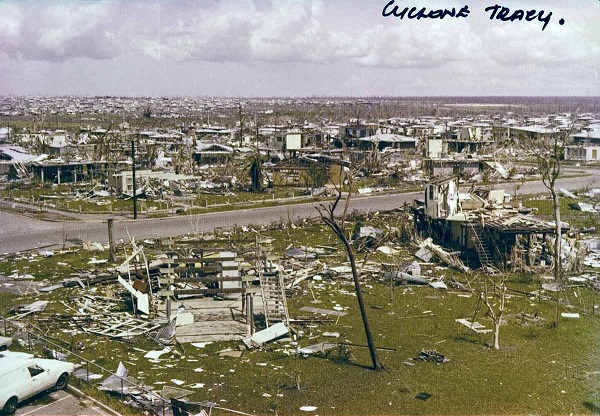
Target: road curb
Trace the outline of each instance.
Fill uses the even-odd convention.
[[[112,414],[115,416],[123,416],[123,415],[103,403],[102,403],[96,399],[88,395],[82,391],[70,385],[66,387],[68,391],[79,397],[84,397],[88,399],[99,406],[103,409]]]

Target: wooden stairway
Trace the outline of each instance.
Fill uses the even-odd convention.
[[[494,265],[494,258],[492,250],[486,237],[482,225],[471,221],[467,221],[468,230],[468,234],[471,238],[476,251],[478,256],[479,261],[482,267],[488,266],[493,267]]]
[[[260,282],[264,313],[267,327],[268,327],[278,322],[284,322],[289,328],[289,317],[282,275],[279,271],[274,271],[272,272],[268,272],[260,273]]]
[[[264,264],[261,256],[262,252],[261,248],[257,244],[257,254],[256,269],[259,277],[265,322],[267,327],[279,322],[283,322],[289,329],[289,316],[286,299],[281,264],[278,264],[278,268],[268,266],[273,263],[273,259],[266,258]]]

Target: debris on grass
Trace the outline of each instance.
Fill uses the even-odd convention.
[[[415,359],[418,360],[429,362],[434,362],[438,364],[446,363],[450,360],[436,350],[422,350],[419,354]]]

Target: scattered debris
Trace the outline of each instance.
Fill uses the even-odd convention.
[[[74,375],[77,378],[83,381],[88,382],[91,380],[97,380],[102,378],[103,377],[101,374],[89,373],[85,369],[81,368],[75,370]]]
[[[377,248],[377,251],[387,255],[393,255],[399,253],[399,251],[388,246],[381,246]]]
[[[261,331],[257,332],[251,336],[243,340],[244,343],[248,348],[259,347],[263,344],[281,337],[289,333],[289,329],[287,327],[283,322],[279,322]]]
[[[169,345],[171,344],[176,333],[176,319],[173,319],[159,329],[156,335],[153,339],[162,345]]]
[[[432,398],[432,394],[425,392],[419,392],[415,397],[415,398],[423,401],[427,401],[431,396]]]
[[[284,253],[286,257],[293,258],[299,260],[312,260],[316,258],[316,254],[312,253],[309,253],[301,249],[297,248],[289,248],[284,251]]]
[[[150,313],[149,306],[149,297],[147,293],[143,293],[135,288],[131,283],[126,281],[122,277],[118,276],[118,282],[128,290],[137,300],[137,310],[143,313],[148,315]]]
[[[50,301],[43,301],[39,300],[27,305],[25,305],[15,308],[15,313],[18,315],[14,318],[21,318],[27,315],[34,313],[43,312],[46,308]]]
[[[462,318],[464,319],[455,319],[455,321],[463,325],[477,333],[483,334],[493,332],[493,330],[491,329],[483,329],[486,327],[478,322],[471,322],[470,320],[466,319]]]
[[[569,204],[569,207],[574,210],[585,212],[598,212],[594,205],[588,203],[580,202],[576,202],[578,203],[573,203]]]
[[[446,285],[443,281],[433,281],[428,284],[435,289],[442,290],[446,290],[448,289]]]
[[[176,325],[177,327],[192,324],[194,321],[194,317],[192,313],[190,312],[184,312],[182,313],[178,313],[175,319],[176,319]]]
[[[314,314],[328,315],[337,316],[339,317],[347,315],[347,314],[348,313],[335,310],[330,310],[318,308],[310,307],[307,306],[305,307],[300,308],[300,311],[309,312],[316,313]]]
[[[139,381],[129,376],[129,372],[123,364],[122,362],[119,362],[116,372],[104,380],[98,387],[100,390],[112,392],[118,394],[141,394],[144,392],[138,388]]]
[[[310,355],[318,353],[325,353],[326,351],[337,347],[338,344],[334,343],[319,343],[317,344],[316,344],[300,348],[297,349],[297,352],[302,355]]]
[[[165,385],[162,389],[159,394],[161,398],[165,400],[169,400],[173,398],[178,399],[188,396],[194,393],[193,391],[187,390],[177,387],[169,386]]]
[[[368,246],[371,246],[377,243],[384,235],[383,230],[376,228],[372,226],[359,226],[355,228],[352,238],[354,240],[365,240],[365,244]]]
[[[157,360],[161,357],[160,356],[169,352],[172,350],[168,347],[166,347],[162,350],[152,351],[147,352],[144,356],[144,358],[147,358],[153,360]]]
[[[431,238],[427,238],[420,243],[420,248],[424,248],[428,250],[443,262],[454,268],[459,270],[465,273],[470,273],[470,269],[453,253],[446,252],[441,246],[434,244]]]
[[[107,336],[113,338],[118,338],[127,339],[142,335],[159,328],[160,324],[134,318],[126,313],[115,313],[107,316],[101,315],[88,315],[83,317],[73,316],[73,320],[86,332],[102,336]]]
[[[433,362],[440,364],[449,362],[449,358],[448,360],[444,355],[435,350],[424,350],[419,353],[419,357],[414,358],[422,361]]]
[[[578,199],[578,197],[571,192],[564,188],[560,188],[559,191],[564,195],[567,197],[574,199]]]
[[[397,282],[398,284],[411,285],[427,285],[430,283],[427,279],[417,276],[399,271],[397,272],[389,272],[385,273],[384,278],[390,280]]]
[[[558,283],[543,283],[542,285],[542,289],[553,292],[561,292],[563,289],[562,285]]]
[[[236,350],[224,350],[219,353],[219,356],[222,357],[240,358],[242,356],[243,352],[244,351]]]
[[[106,251],[104,247],[101,243],[97,242],[92,242],[88,241],[83,243],[83,249],[87,251],[97,251],[101,252]]]

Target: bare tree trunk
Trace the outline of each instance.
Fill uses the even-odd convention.
[[[552,198],[554,212],[555,226],[555,233],[556,235],[554,245],[554,279],[556,284],[562,285],[562,261],[561,257],[562,243],[562,230],[561,225],[560,204],[558,195],[554,187],[554,182],[550,190]],[[559,308],[560,290],[555,293],[555,320],[554,324],[557,328],[559,324]]]
[[[358,273],[356,265],[354,251],[345,237],[342,240],[347,252],[353,276],[354,284],[362,320],[369,348],[372,364],[372,368],[376,370],[380,368],[376,353],[376,348],[373,341],[363,300],[360,285]]]
[[[370,354],[373,369],[377,370],[382,368],[378,361],[375,347],[370,329],[362,295],[354,250],[349,241],[345,233],[345,219],[349,206],[350,197],[352,192],[352,176],[350,173],[348,180],[350,189],[346,198],[344,209],[339,222],[335,218],[334,212],[342,196],[343,179],[339,187],[334,184],[338,193],[336,200],[327,207],[320,208],[315,207],[319,213],[323,222],[329,227],[344,245],[351,267],[357,299],[366,336]]]
[[[493,283],[494,287],[494,293],[498,288],[500,297],[499,300],[499,305],[497,310],[493,308],[495,307],[488,301],[487,296],[488,290],[487,286],[487,282],[484,283],[484,291],[480,293],[480,298],[487,308],[494,326],[494,349],[499,350],[500,348],[499,341],[500,325],[501,327],[502,317],[505,309],[505,305],[507,289],[506,282],[503,280],[500,284]]]
[[[494,348],[497,350],[501,349],[500,348],[499,341],[500,323],[499,321],[498,321],[494,323],[495,330],[494,331]]]
[[[555,282],[561,288],[563,278],[561,257],[562,251],[562,231],[561,226],[560,203],[559,197],[555,187],[556,181],[560,175],[565,146],[574,127],[574,119],[573,124],[569,130],[553,136],[550,143],[545,143],[542,147],[546,147],[545,151],[541,151],[537,148],[537,157],[538,167],[542,176],[543,185],[547,188],[551,195],[553,207],[553,215],[555,223],[555,235],[553,259],[553,271]],[[555,315],[554,326],[558,328],[559,322],[559,303],[561,291],[555,292]]]

